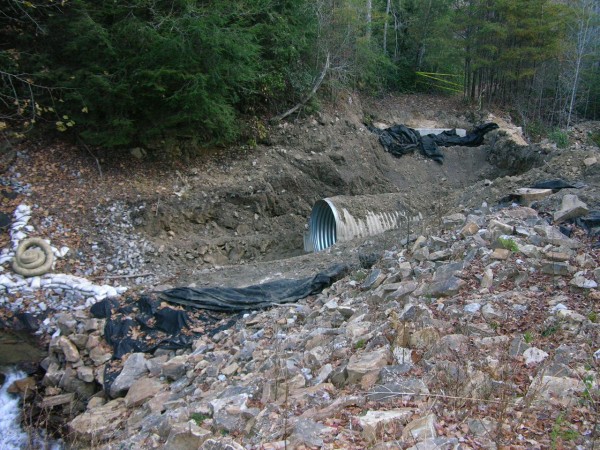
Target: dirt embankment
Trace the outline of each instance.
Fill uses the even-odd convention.
[[[396,158],[387,153],[364,123],[405,124],[412,127],[468,128],[488,120],[503,119],[469,110],[459,99],[419,95],[392,97],[362,103],[358,96],[349,96],[315,116],[295,118],[269,127],[269,136],[255,147],[243,146],[215,150],[205,156],[170,166],[133,159],[109,164],[101,153],[88,150],[83,154],[70,147],[29,143],[21,149],[8,175],[23,194],[13,201],[35,203],[32,220],[38,234],[72,250],[67,258],[58,262],[57,270],[80,275],[148,289],[165,284],[176,285],[195,284],[245,285],[276,276],[304,276],[338,261],[358,263],[358,252],[381,251],[388,245],[397,245],[398,237],[391,233],[376,239],[342,245],[316,255],[303,253],[303,237],[313,204],[321,198],[342,195],[401,193],[404,203],[424,216],[421,233],[441,216],[466,205],[494,204],[511,190],[541,177],[584,176],[583,170],[564,173],[568,163],[559,158],[556,163],[542,164],[562,152],[552,148],[536,146],[522,147],[503,136],[506,129],[515,135],[515,127],[503,124],[503,130],[489,134],[484,145],[475,148],[453,147],[444,149],[445,161],[442,166],[417,154]],[[535,174],[512,179],[505,177],[522,173],[538,165]],[[578,152],[588,151],[583,139]],[[137,274],[146,276],[122,278]]]

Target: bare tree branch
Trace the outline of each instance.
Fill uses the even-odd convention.
[[[289,110],[271,119],[272,122],[278,122],[292,114],[307,103],[314,95],[317,91],[322,83],[326,75],[330,65],[330,55],[331,54],[327,53],[326,61],[323,69],[315,84],[310,92],[304,99]]]

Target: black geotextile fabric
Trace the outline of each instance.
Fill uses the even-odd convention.
[[[268,282],[243,288],[211,287],[203,288],[190,288],[186,287],[170,289],[160,293],[160,297],[168,302],[218,312],[242,312],[265,308],[277,304],[289,303],[318,293],[338,279],[342,278],[348,272],[348,265],[336,265],[328,270],[319,273],[314,276],[298,280],[284,279]]]
[[[93,305],[89,310],[93,317],[105,319],[104,335],[107,342],[113,349],[113,358],[119,359],[127,353],[136,352],[150,353],[159,348],[173,350],[190,347],[194,340],[205,333],[211,336],[234,325],[241,312],[266,308],[276,304],[293,302],[318,293],[346,274],[349,267],[342,265],[337,265],[312,277],[296,280],[284,279],[244,288],[215,287],[211,288],[177,288],[150,295],[142,295],[138,298],[128,297],[123,304],[114,299],[103,300]],[[161,300],[184,306],[186,308],[166,306]]]
[[[388,152],[397,157],[400,157],[416,150],[420,151],[423,155],[441,164],[444,159],[444,155],[439,147],[460,146],[478,146],[482,144],[486,133],[499,128],[497,124],[493,123],[486,123],[476,127],[463,137],[458,136],[455,130],[444,131],[440,134],[430,134],[422,137],[416,130],[400,124],[381,130],[374,128],[370,128],[374,133],[378,134],[380,142]]]
[[[531,188],[538,189],[552,189],[555,193],[562,189],[567,189],[571,188],[578,189],[585,187],[585,184],[581,182],[571,183],[561,179],[553,179],[549,180],[545,180],[537,182],[529,187]]]
[[[197,315],[191,318],[187,311],[161,306],[161,301],[146,294],[137,299],[128,297],[123,305],[113,299],[109,299],[98,302],[89,309],[93,317],[106,319],[104,334],[107,343],[113,348],[113,358],[120,358],[124,355],[131,352],[152,352],[158,348],[174,350],[189,347],[198,333],[191,330],[191,322],[202,325],[196,328],[212,332],[210,325],[219,321],[222,317],[212,317],[208,315]]]

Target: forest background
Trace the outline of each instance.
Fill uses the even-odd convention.
[[[122,151],[139,145],[158,154],[197,150],[211,145],[244,142],[254,146],[266,137],[266,121],[300,103],[302,113],[316,111],[320,101],[335,100],[348,89],[375,96],[393,92],[438,92],[445,95],[460,95],[477,106],[502,106],[532,139],[557,128],[566,129],[577,120],[600,117],[600,0],[112,0],[0,0],[0,131],[17,135],[53,130],[84,143]],[[319,96],[310,96],[319,87]]]

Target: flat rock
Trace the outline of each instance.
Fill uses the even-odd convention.
[[[402,298],[415,291],[419,285],[419,283],[412,281],[404,281],[398,284],[398,288],[394,291],[387,297],[397,299]]]
[[[507,260],[511,253],[510,250],[502,248],[496,248],[490,256],[490,258],[497,260]]]
[[[457,294],[460,290],[466,283],[465,281],[459,278],[451,276],[446,279],[441,281],[436,282],[432,282],[426,289],[426,295],[429,295],[435,298],[452,296]]]
[[[514,195],[519,198],[520,205],[528,206],[537,201],[539,201],[549,196],[553,193],[551,189],[544,189],[524,188],[520,188],[514,191]]]
[[[528,390],[528,395],[531,399],[534,405],[539,406],[549,402],[555,402],[565,407],[574,404],[578,401],[576,394],[582,392],[585,387],[583,382],[577,379],[568,377],[537,376],[531,384]]]
[[[442,222],[443,228],[449,230],[461,226],[465,223],[466,219],[464,215],[460,213],[454,214],[442,217]]]
[[[436,424],[436,417],[434,414],[430,414],[412,421],[407,424],[402,432],[402,439],[407,442],[418,442],[437,437]]]
[[[187,368],[188,356],[183,355],[172,358],[164,363],[161,368],[161,373],[169,379],[174,381],[179,379],[186,374]]]
[[[374,289],[381,285],[386,278],[386,274],[382,273],[381,269],[376,268],[372,269],[370,273],[361,285],[361,289],[366,290],[370,289]]]
[[[570,267],[567,263],[563,262],[543,262],[540,268],[540,271],[545,274],[553,275],[558,276],[564,276],[569,275],[570,271]]]
[[[395,438],[400,437],[404,426],[410,419],[413,413],[412,408],[399,408],[385,411],[369,411],[364,415],[359,417],[359,422],[363,430],[362,435],[367,442],[375,442],[383,439],[386,435]]]
[[[125,398],[126,407],[135,407],[143,404],[149,399],[154,397],[162,388],[164,385],[154,378],[143,377],[133,382],[130,387]]]
[[[87,442],[101,440],[107,440],[111,438],[111,431],[116,431],[125,422],[127,415],[127,409],[122,398],[118,398],[109,402],[102,406],[85,412],[74,418],[68,425],[73,441],[76,442],[80,440]]]
[[[590,279],[586,279],[583,273],[577,273],[569,283],[572,286],[582,289],[594,289],[598,287],[598,285],[596,281]]]
[[[311,419],[301,418],[295,424],[291,435],[290,440],[294,448],[301,445],[309,447],[322,447],[324,443],[322,435],[336,431],[330,427],[325,426]]]
[[[197,450],[246,450],[243,446],[236,442],[232,438],[226,437],[225,438],[209,439],[204,442]]]
[[[66,394],[62,394],[46,397],[43,398],[40,405],[41,408],[49,408],[57,406],[66,404],[70,404],[74,399],[74,393],[68,393]]]
[[[379,372],[380,369],[388,365],[388,363],[393,358],[390,351],[386,346],[372,351],[352,355],[346,368],[348,376],[347,381],[348,384],[354,384],[359,382],[367,373],[375,371]]]
[[[187,422],[174,424],[171,429],[164,448],[168,449],[185,450],[197,450],[212,434],[210,431],[199,427],[195,421],[191,420]]]
[[[422,394],[429,394],[429,390],[425,383],[421,380],[416,378],[407,378],[394,383],[389,383],[373,387],[366,398],[370,401],[384,402],[400,398],[406,400],[410,400]]]
[[[572,194],[567,194],[563,196],[561,208],[560,210],[554,213],[554,223],[560,223],[565,221],[571,219],[587,215],[589,211],[589,209],[586,204],[579,199],[576,195]]]
[[[523,352],[524,361],[526,365],[530,366],[538,364],[546,359],[549,355],[548,353],[538,348],[534,347],[530,347]]]

